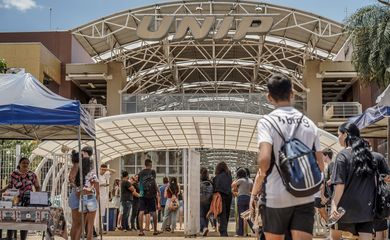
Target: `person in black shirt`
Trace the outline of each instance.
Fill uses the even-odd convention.
[[[334,194],[331,204],[331,218],[340,218],[336,224],[331,228],[331,236],[333,240],[341,239],[341,231],[348,231],[355,235],[358,234],[360,240],[371,240],[373,236],[374,205],[376,188],[375,181],[375,174],[377,167],[375,160],[370,151],[368,142],[361,138],[359,129],[352,123],[344,123],[339,128],[338,135],[339,141],[341,146],[345,147],[337,156],[335,160],[333,171],[331,178],[331,182],[334,186]],[[338,207],[343,207],[346,211],[342,217],[338,211]]]
[[[145,159],[145,168],[138,174],[139,178],[140,193],[139,206],[139,221],[140,231],[139,236],[144,236],[145,234],[143,230],[143,222],[144,214],[149,213],[153,218],[153,225],[154,231],[153,235],[157,235],[160,233],[157,229],[157,216],[156,211],[161,208],[160,204],[160,200],[159,191],[156,181],[156,172],[152,168],[152,161],[149,159]]]
[[[139,196],[140,191],[139,186],[138,175],[136,175],[132,177],[132,184],[134,188],[133,195],[133,200],[131,216],[131,221],[130,219],[131,225],[131,230],[139,230],[138,214],[139,212]]]
[[[221,162],[217,164],[215,171],[215,176],[213,180],[214,192],[220,193],[222,200],[222,211],[219,217],[219,230],[220,236],[229,236],[227,231],[228,227],[228,223],[230,215],[230,210],[232,199],[232,189],[231,191],[232,178],[231,173],[227,166],[225,162]]]
[[[130,230],[128,222],[129,218],[130,211],[132,206],[133,196],[134,187],[132,185],[129,181],[129,175],[127,171],[123,171],[122,173],[121,192],[121,203],[123,208],[122,229],[125,231]]]
[[[386,177],[385,180],[388,183],[389,179],[388,175],[390,174],[390,170],[386,160],[382,154],[376,152],[372,152],[372,154],[377,163],[377,166],[379,174],[387,175],[387,179]],[[375,237],[376,240],[384,240],[385,238],[385,229],[386,231],[388,227],[387,224],[387,219],[374,219],[374,223]]]

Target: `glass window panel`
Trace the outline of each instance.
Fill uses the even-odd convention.
[[[164,167],[157,167],[156,171],[158,175],[159,174],[165,174],[166,172],[166,168]]]

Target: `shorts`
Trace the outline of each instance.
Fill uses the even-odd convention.
[[[358,235],[359,232],[364,233],[373,233],[374,229],[374,225],[373,222],[363,222],[361,223],[337,223],[331,227],[333,228],[331,229],[344,231],[352,233],[354,235]]]
[[[308,233],[313,234],[314,217],[315,213],[314,208],[314,203],[305,204],[291,207],[283,208],[276,208],[262,207],[261,214],[263,221],[263,228],[264,232],[280,235],[283,235],[290,230],[296,230]]]
[[[72,210],[77,209],[79,209],[79,199],[76,194],[76,190],[73,189],[70,194],[69,196],[68,203],[69,201],[69,206]]]
[[[143,211],[146,214],[156,212],[157,209],[156,204],[156,198],[152,198],[140,197],[139,200],[139,211]]]
[[[92,212],[96,211],[98,207],[97,200],[95,195],[83,195],[83,199],[82,204],[83,204],[83,208],[82,210],[80,205],[79,212],[81,212],[83,211],[84,213],[88,212]]]
[[[378,219],[374,220],[373,224],[375,232],[379,232],[384,231],[388,229],[387,223],[387,219],[377,220]]]

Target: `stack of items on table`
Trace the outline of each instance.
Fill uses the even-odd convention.
[[[15,223],[24,222],[46,223],[49,221],[50,213],[50,208],[46,207],[21,207],[19,201],[19,191],[16,189],[8,189],[4,194],[3,192],[2,198],[0,202],[0,222],[17,222]]]

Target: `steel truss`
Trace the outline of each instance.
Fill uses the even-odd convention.
[[[119,13],[73,30],[73,34],[97,62],[105,62],[118,61],[122,62],[128,74],[128,82],[121,92],[135,94],[144,93],[151,94],[174,93],[220,93],[263,92],[266,79],[275,72],[280,72],[291,76],[294,81],[295,89],[297,93],[305,92],[306,88],[302,82],[302,69],[304,65],[305,59],[333,59],[344,44],[346,40],[341,24],[308,13],[273,5],[253,2],[235,1],[182,1],[146,7]],[[217,29],[224,16],[234,16],[238,17],[251,15],[262,16],[274,16],[274,23],[270,31],[266,36],[248,35],[241,41],[233,41],[230,37],[235,33],[235,29],[231,30],[226,38],[222,40],[215,40],[211,37],[201,41],[196,40],[189,36],[180,41],[173,41],[172,33],[161,41],[146,41],[136,38],[136,28],[145,15],[155,16],[155,27],[159,26],[164,16],[176,16],[174,27],[175,29],[183,16],[194,16],[200,24],[205,16],[214,15],[217,20],[213,29]],[[169,33],[177,32],[173,29]]]

